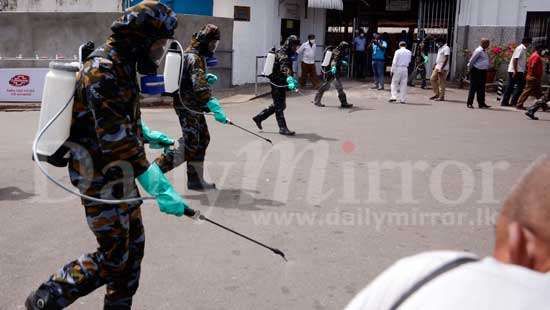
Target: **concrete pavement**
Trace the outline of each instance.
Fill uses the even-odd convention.
[[[148,202],[142,206],[146,235],[146,255],[142,265],[141,285],[134,302],[136,309],[342,309],[352,297],[379,273],[399,258],[425,250],[442,249],[469,250],[484,256],[490,254],[493,238],[493,220],[502,200],[514,182],[534,159],[549,152],[550,114],[542,112],[540,121],[531,121],[513,109],[471,110],[465,108],[466,91],[450,89],[448,95],[449,103],[428,102],[431,92],[413,88],[408,105],[388,104],[389,92],[370,91],[370,85],[347,82],[349,101],[357,106],[351,110],[340,110],[334,89],[325,98],[326,109],[311,105],[312,94],[296,95],[288,99],[287,122],[299,134],[292,138],[279,136],[274,118],[265,121],[263,134],[275,142],[272,146],[234,128],[220,125],[209,119],[212,139],[207,158],[209,179],[217,183],[219,190],[207,194],[187,191],[185,167],[181,167],[169,176],[179,191],[197,208],[212,218],[284,251],[290,260],[286,263],[269,252],[208,224],[162,215],[154,203]],[[37,124],[38,112],[0,113],[1,134],[0,226],[0,309],[21,309],[26,295],[65,263],[95,249],[95,240],[88,228],[78,199],[69,196],[46,181],[30,159],[31,144]],[[142,115],[150,127],[178,137],[179,126],[171,109],[145,109]],[[270,103],[266,98],[249,103],[227,104],[226,111],[234,122],[255,130],[250,118]],[[70,309],[101,309],[104,287],[76,302]],[[52,169],[54,175],[69,185],[66,169]],[[150,160],[159,154],[150,152]],[[488,104],[495,102],[489,95]]]

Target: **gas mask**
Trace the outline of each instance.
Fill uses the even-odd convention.
[[[139,57],[137,64],[137,68],[138,72],[142,75],[157,75],[158,68],[166,55],[169,46],[171,42],[169,39],[160,39],[153,42],[146,54]]]

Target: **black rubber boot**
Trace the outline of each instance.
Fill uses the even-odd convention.
[[[293,136],[295,135],[295,132],[288,129],[285,118],[284,119],[284,114],[281,113],[277,113],[276,116],[277,121],[280,131],[278,132],[282,135]]]
[[[192,163],[188,163],[187,167],[188,185],[188,189],[190,190],[203,191],[216,189],[216,185],[213,183],[209,183],[205,181],[203,177],[204,169],[204,162],[194,162]]]
[[[261,123],[274,113],[274,107],[272,106],[269,107],[263,110],[257,115],[254,118],[253,116],[253,120],[257,127],[261,130],[263,130],[262,124]]]
[[[339,99],[341,103],[341,108],[345,109],[354,107],[353,106],[353,104],[349,104],[347,101],[347,98],[345,94],[341,94],[340,96],[339,94]]]
[[[530,119],[535,120],[539,120],[538,117],[536,117],[534,113],[531,112],[533,111],[529,111],[524,114],[530,118]]]
[[[47,288],[41,286],[38,290],[32,292],[27,298],[25,302],[25,306],[27,310],[56,310],[61,308],[56,305],[53,297],[50,292]]]

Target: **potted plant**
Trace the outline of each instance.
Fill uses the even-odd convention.
[[[508,59],[508,55],[512,46],[503,47],[499,46],[495,46],[490,49],[488,53],[492,67],[489,70],[487,76],[487,80],[489,83],[493,83],[498,75],[500,75],[500,69],[502,64]],[[513,54],[513,48],[512,51]]]

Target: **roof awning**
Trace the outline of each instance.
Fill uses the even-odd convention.
[[[308,7],[311,8],[319,8],[328,9],[343,10],[343,0],[308,0]]]

